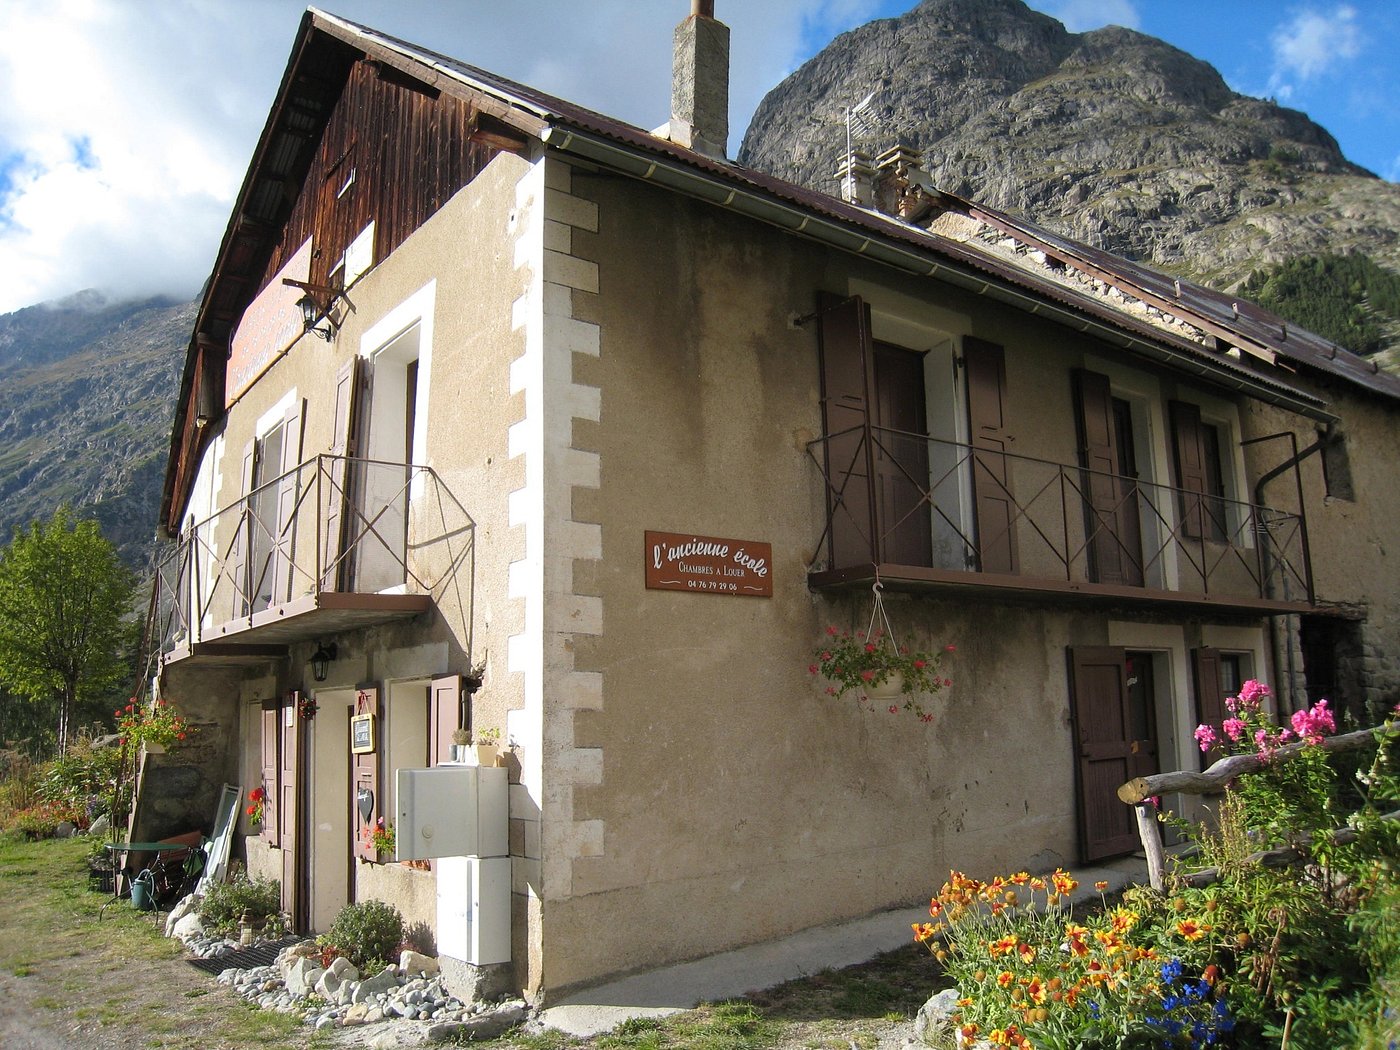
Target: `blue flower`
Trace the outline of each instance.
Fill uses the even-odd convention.
[[[1179,959],[1174,958],[1161,967],[1161,978],[1164,983],[1171,986],[1182,975],[1182,965]]]

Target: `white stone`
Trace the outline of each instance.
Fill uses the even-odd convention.
[[[195,910],[200,902],[198,898],[191,896],[187,896],[176,903],[172,908],[167,918],[165,926],[165,936],[173,937],[176,926],[181,919]]]
[[[342,981],[333,968],[324,971],[316,983],[314,992],[322,998],[330,1002],[335,1001],[341,985]]]
[[[206,931],[198,914],[191,912],[177,921],[172,930],[172,935],[182,941],[189,941],[204,935]]]
[[[399,961],[399,969],[405,974],[425,974],[431,975],[439,973],[439,965],[436,959],[406,948],[401,954]]]
[[[347,957],[337,956],[328,967],[328,972],[333,972],[340,981],[352,981],[359,980],[361,976],[357,968]]]
[[[317,961],[311,958],[302,957],[295,960],[288,969],[285,980],[288,992],[295,997],[304,998],[314,992],[318,982],[326,972]]]

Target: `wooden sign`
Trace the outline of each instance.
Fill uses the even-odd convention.
[[[302,317],[298,302],[305,293],[302,289],[282,284],[285,276],[304,282],[309,280],[312,245],[309,237],[288,260],[274,278],[245,309],[232,336],[226,370],[225,391],[227,407],[252,385],[282,353],[304,334]]]
[[[772,544],[752,541],[652,531],[645,531],[645,584],[648,589],[688,591],[698,593],[764,597],[772,597]]]
[[[352,753],[357,754],[373,753],[376,749],[375,732],[375,717],[373,713],[353,715],[350,720],[351,732]]]

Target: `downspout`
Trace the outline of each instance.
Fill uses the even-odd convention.
[[[1293,444],[1293,453],[1287,460],[1263,474],[1256,482],[1254,488],[1254,505],[1261,510],[1264,506],[1264,490],[1266,485],[1291,469],[1295,470],[1305,460],[1337,439],[1334,421],[1328,421],[1319,439],[1302,450],[1297,450],[1297,435],[1290,430],[1252,440],[1258,442],[1286,436]],[[1296,671],[1295,648],[1289,639],[1292,633],[1291,621],[1294,614],[1285,614],[1290,622],[1288,630],[1280,632],[1278,617],[1269,617],[1269,636],[1275,667],[1284,666],[1286,671],[1289,713],[1298,710],[1294,687]],[[1313,591],[1310,548],[1308,543],[1306,517],[1300,477],[1297,481],[1300,522],[1308,568],[1307,575],[1310,597]],[[1267,547],[1263,545],[1261,536],[1261,557],[1268,558]]]

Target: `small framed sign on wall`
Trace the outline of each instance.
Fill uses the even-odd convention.
[[[371,753],[376,750],[376,740],[375,717],[374,713],[366,713],[352,716],[350,721],[351,743],[351,750],[353,754],[362,754]]]
[[[760,597],[773,597],[771,544],[762,542],[647,530],[644,534],[645,546],[645,586],[649,589],[684,591],[707,594]]]

